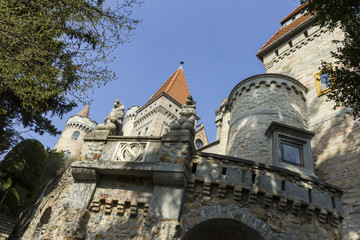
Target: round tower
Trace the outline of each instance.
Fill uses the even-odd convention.
[[[139,108],[139,106],[133,106],[128,109],[127,110],[124,118],[123,129],[123,135],[126,136],[130,136],[132,132],[134,127],[134,123],[136,116],[137,113],[136,112]]]
[[[88,105],[74,116],[70,117],[67,121],[64,130],[61,135],[54,149],[59,151],[63,151],[67,162],[70,163],[76,160],[80,153],[84,141],[83,139],[86,134],[96,129],[97,122],[93,121],[88,117],[89,113],[89,105]]]
[[[272,141],[268,133],[270,127],[276,123],[290,129],[293,128],[299,130],[306,129],[305,100],[305,94],[307,90],[300,82],[288,76],[277,74],[263,74],[253,76],[242,81],[233,89],[229,97],[229,104],[231,115],[229,123],[229,133],[226,154],[267,164],[273,164],[272,160]]]

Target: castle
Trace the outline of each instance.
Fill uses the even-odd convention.
[[[314,25],[314,16],[306,14],[306,5],[301,5],[281,21],[282,27],[259,51],[257,56],[263,63],[267,73],[253,76],[243,80],[232,89],[215,112],[215,122],[217,127],[216,142],[208,143],[204,125],[197,126],[196,102],[191,98],[182,65],[143,106],[130,107],[124,114],[124,107],[118,100],[103,124],[98,124],[89,118],[89,106],[69,119],[56,148],[66,151],[66,157],[73,162],[56,187],[43,198],[21,239],[269,239],[360,239],[360,159],[360,124],[348,114],[349,109],[341,108],[333,110],[333,102],[326,102],[324,79],[329,76],[319,71],[322,60],[331,61],[331,51],[337,50],[333,40],[343,37],[341,30],[330,33],[327,29]]]

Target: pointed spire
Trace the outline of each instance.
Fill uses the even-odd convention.
[[[149,100],[149,101],[153,99],[161,93],[164,92],[171,96],[173,98],[181,104],[185,104],[187,98],[190,94],[182,66],[185,63],[181,61],[180,66],[172,75],[160,88]]]
[[[89,111],[90,105],[88,104],[77,114],[76,114],[77,116],[88,117],[89,113]]]

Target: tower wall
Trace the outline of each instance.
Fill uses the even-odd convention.
[[[264,134],[272,121],[274,121],[298,128],[306,128],[305,100],[304,96],[306,91],[305,87],[295,80],[286,76],[271,74],[264,74],[251,77],[240,82],[232,91],[229,98],[230,109],[231,115],[228,141],[226,153],[231,156],[252,160],[268,164],[272,164],[271,155],[271,140]]]
[[[318,95],[316,87],[316,82],[314,74],[320,71],[321,63],[323,61],[335,63],[331,56],[331,52],[337,50],[338,45],[332,41],[343,39],[344,33],[339,29],[335,29],[333,33],[324,28],[311,24],[307,24],[307,26],[297,29],[281,43],[280,39],[263,57],[264,66],[268,73],[274,73],[285,74],[296,79],[308,88],[306,96],[306,111],[308,118],[308,129],[316,133],[311,142],[316,174],[324,180],[345,190],[343,197],[344,219],[343,223],[344,237],[347,239],[355,239],[360,236],[359,228],[360,222],[360,206],[359,202],[360,190],[359,186],[360,184],[360,163],[359,159],[360,151],[360,125],[358,120],[354,120],[349,113],[350,109],[340,107],[334,110],[335,103],[331,101],[327,101],[326,95]],[[292,40],[292,47],[287,43]],[[308,36],[303,33],[306,31]]]
[[[137,114],[134,123],[134,127],[131,133],[132,136],[162,136],[166,131],[170,123],[180,116],[181,105],[179,103],[175,103],[175,100],[170,100],[170,98],[163,95],[159,95],[159,96],[146,104],[142,107],[137,110]]]
[[[80,155],[80,151],[84,143],[84,136],[91,131],[95,130],[97,123],[86,117],[76,115],[69,118],[66,123],[64,130],[60,138],[55,147],[55,150],[64,151],[66,157],[68,162],[74,161]]]
[[[137,113],[136,112],[139,108],[139,106],[134,106],[128,109],[127,110],[124,118],[123,131],[123,135],[126,136],[131,136],[131,132],[133,131],[134,126],[134,122],[136,118]]]

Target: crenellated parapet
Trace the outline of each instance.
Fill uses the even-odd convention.
[[[272,226],[271,218],[282,216],[284,220],[280,221],[278,228],[271,227],[276,234],[279,234],[277,239],[289,239],[289,236],[281,235],[282,227],[286,227],[284,221],[295,222],[299,225],[310,225],[314,223],[323,224],[324,231],[329,227],[339,232],[343,215],[341,203],[342,190],[336,187],[322,181],[319,178],[300,174],[279,168],[247,160],[221,155],[202,153],[196,153],[193,157],[190,163],[190,175],[187,190],[187,202],[188,206],[185,207],[185,215],[192,216],[196,210],[190,207],[194,205],[201,206],[222,205],[232,204],[239,207],[237,209],[247,209],[259,218],[264,221],[264,226]],[[187,225],[187,216],[183,220],[183,224]],[[288,229],[288,233],[297,231],[294,229]]]

